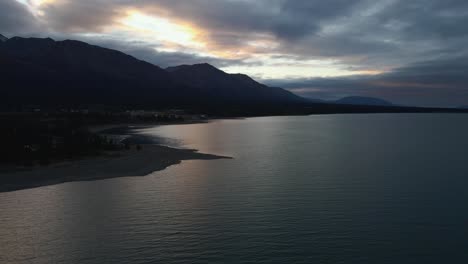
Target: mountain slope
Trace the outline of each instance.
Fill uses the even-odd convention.
[[[254,103],[297,103],[304,102],[306,100],[283,89],[270,87],[257,82],[248,76],[243,74],[228,74],[206,63],[205,64],[185,65],[174,67],[170,67],[166,69],[171,74],[174,79],[180,83],[194,88],[201,93],[211,96],[216,96],[217,100],[221,100],[231,102]]]
[[[166,70],[118,51],[104,48],[73,40],[55,41],[51,39],[27,38],[14,37],[0,43],[0,68],[2,72],[4,85],[1,103],[18,104],[77,105],[94,104],[162,107],[197,106],[214,103],[220,104],[288,103],[297,103],[303,99],[279,88],[271,88],[256,82],[246,75],[230,75],[208,64],[170,68]]]
[[[175,85],[168,73],[162,69],[149,63],[139,60],[120,52],[91,45],[77,41],[55,41],[51,39],[21,38],[16,37],[8,40],[0,46],[0,54],[3,58],[0,65],[1,71],[7,73],[4,80],[8,86],[8,98],[9,102],[52,104],[56,103],[97,104],[148,104],[160,101],[158,97],[170,95],[170,91]]]
[[[125,78],[140,77],[149,78],[153,80],[169,81],[169,77],[163,69],[149,63],[134,58],[121,52],[87,44],[83,42],[70,40],[60,41],[57,42],[51,39],[39,39],[33,38],[27,39],[15,37],[6,41],[4,47],[8,54],[21,61],[45,67],[56,70],[82,70],[110,75],[117,75]]]

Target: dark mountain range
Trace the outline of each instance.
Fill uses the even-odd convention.
[[[0,34],[0,42],[4,42],[8,40],[8,38]]]
[[[15,37],[0,43],[0,69],[2,73],[3,90],[2,103],[14,104],[81,105],[92,104],[157,107],[178,107],[202,105],[214,102],[218,104],[264,104],[279,103],[296,104],[305,100],[279,88],[271,88],[256,82],[245,75],[230,75],[208,64],[175,67],[165,70],[155,65],[142,61],[118,51],[104,48],[73,40],[55,41],[51,39],[27,38]]]
[[[185,65],[164,69],[115,50],[108,49],[73,40],[55,41],[51,39],[27,38],[14,37],[9,39],[4,37],[0,43],[0,61],[1,83],[0,109],[11,109],[31,105],[50,108],[65,107],[85,107],[91,105],[103,105],[112,108],[182,108],[210,114],[235,116],[326,113],[412,112],[443,111],[465,111],[460,110],[397,107],[380,99],[352,97],[333,102],[307,100],[281,88],[272,88],[257,82],[248,76],[241,74],[228,74],[208,64]]]
[[[356,105],[377,106],[395,106],[391,102],[378,98],[371,97],[353,96],[348,96],[350,97],[345,97],[335,101],[332,102],[338,104]]]

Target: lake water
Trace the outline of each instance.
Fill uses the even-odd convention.
[[[140,130],[142,134],[173,139],[164,141],[169,145],[199,149],[203,152],[233,156],[234,160],[190,161],[144,177],[131,177],[89,182],[70,183],[0,194],[0,263],[77,263],[334,263],[468,263],[468,115],[444,114],[375,114],[371,115],[325,115],[302,117],[270,117],[241,120],[224,120],[206,124],[176,125]]]

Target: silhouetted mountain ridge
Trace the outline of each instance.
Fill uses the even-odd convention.
[[[196,105],[201,105],[213,102],[237,104],[270,103],[297,103],[305,100],[282,89],[268,87],[255,81],[246,75],[230,75],[208,64],[185,65],[164,69],[121,52],[73,40],[55,41],[51,39],[13,37],[0,43],[1,69],[5,76],[6,91],[2,101],[12,104],[58,104],[79,104],[144,105],[156,107]]]
[[[63,70],[64,67],[69,70],[80,70],[124,77],[138,77],[157,78],[164,81],[169,82],[170,78],[164,70],[152,64],[135,58],[122,52],[91,45],[84,42],[72,40],[56,41],[49,38],[45,39],[31,38],[29,39],[14,37],[4,43],[4,48],[8,54],[21,61],[57,70]]]
[[[55,41],[51,39],[27,38],[13,37],[0,45],[0,53],[2,57],[9,58],[1,61],[0,68],[5,74],[6,95],[3,99],[12,104],[65,104],[126,104],[133,105],[158,103],[163,96],[168,97],[174,96],[171,89],[177,86],[166,71],[154,65],[137,59],[121,52],[87,44],[83,42],[70,40],[60,41]]]
[[[277,102],[302,103],[306,102],[307,100],[281,88],[273,88],[257,82],[245,74],[229,74],[207,63],[202,64],[188,65],[183,65],[174,67],[170,67],[166,69],[173,77],[176,80],[185,85],[196,88],[200,92],[215,96],[219,99],[228,101],[239,100],[246,102],[254,102],[260,98],[262,102],[276,103]]]

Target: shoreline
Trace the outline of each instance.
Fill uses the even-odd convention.
[[[156,126],[175,125],[201,124],[207,123],[220,119],[201,119],[199,120],[174,121],[172,122],[133,122],[115,123],[96,125],[90,125],[88,128],[90,132],[95,133],[102,133],[108,130],[111,130],[117,128],[125,128],[129,129],[132,127],[152,127]]]
[[[137,127],[146,127],[181,124],[207,123],[213,120],[205,120],[196,122],[183,122],[163,124],[146,123],[120,124],[111,124],[92,126],[88,129],[94,133],[102,135],[109,133],[116,136],[128,136],[123,140],[131,142],[132,148],[127,150],[106,151],[98,155],[85,157],[77,159],[61,161],[45,166],[37,165],[33,167],[11,167],[10,169],[0,170],[0,193],[16,191],[70,182],[89,181],[99,180],[123,177],[141,177],[146,176],[154,172],[161,171],[173,165],[179,164],[185,160],[203,160],[232,159],[232,157],[201,153],[194,149],[179,148],[167,146],[158,140],[133,133],[131,131]],[[135,145],[140,145],[141,149],[137,150]]]
[[[9,192],[69,182],[102,180],[106,179],[122,177],[137,177],[146,176],[154,172],[163,170],[170,166],[178,164],[185,160],[202,160],[233,159],[230,157],[201,153],[196,150],[186,149],[178,149],[160,145],[147,144],[142,146],[141,150],[134,149],[112,152],[107,152],[99,156],[52,164],[48,166],[36,167],[30,169],[18,170],[0,173],[0,193],[5,192]]]

